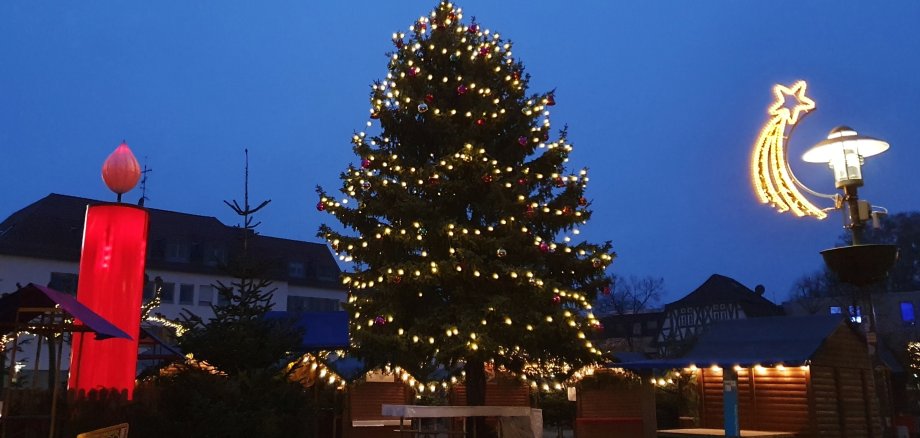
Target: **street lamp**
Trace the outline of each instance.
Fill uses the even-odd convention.
[[[868,203],[861,210],[857,194],[857,188],[863,185],[861,167],[864,162],[864,158],[879,154],[889,149],[889,144],[882,140],[858,134],[854,129],[846,126],[839,126],[831,131],[825,140],[817,144],[805,153],[802,157],[804,161],[814,163],[827,163],[833,172],[835,179],[835,187],[844,191],[843,201],[849,206],[849,221],[847,227],[851,230],[853,246],[861,244],[861,231],[869,215]]]

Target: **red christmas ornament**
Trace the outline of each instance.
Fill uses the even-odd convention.
[[[562,210],[562,212],[564,215],[568,215],[572,213],[572,210],[570,206],[564,206]]]
[[[565,180],[561,177],[557,177],[555,180],[555,182],[556,186],[560,188],[565,186]]]
[[[602,289],[603,296],[604,295],[610,295],[611,291],[611,287],[608,285]]]
[[[523,177],[522,177],[518,179],[518,184],[521,185],[526,185],[527,183],[527,179]]]
[[[533,206],[530,205],[529,204],[525,210],[525,215],[529,217],[531,217],[535,214],[535,210]]]
[[[402,278],[401,276],[397,276],[393,278],[392,281],[395,284],[400,284],[402,280]]]
[[[448,19],[453,21],[454,20],[456,19],[456,16],[454,12],[450,12],[447,16]]]
[[[485,120],[481,118],[480,118],[475,121],[476,125],[481,126],[483,126],[485,122]]]
[[[549,246],[546,242],[541,242],[539,246],[539,248],[541,252],[545,253],[549,252],[550,247]]]
[[[411,77],[416,77],[418,73],[419,69],[416,67],[411,67],[408,71],[408,75]]]
[[[525,136],[520,136],[518,139],[518,143],[522,146],[526,146],[527,144],[527,137]]]
[[[462,95],[466,94],[468,90],[466,86],[462,84],[458,85],[458,86],[456,90],[457,94],[462,96]]]
[[[427,24],[423,22],[417,22],[416,25],[417,28],[421,30],[426,30],[427,28]]]
[[[467,29],[469,33],[474,34],[478,32],[479,28],[477,24],[476,23],[472,23]]]
[[[316,206],[317,211],[324,211],[326,207],[324,203],[321,201],[317,203]]]
[[[361,162],[361,167],[365,169],[369,168],[371,164],[371,162],[369,159],[365,158],[363,158]]]
[[[379,111],[374,111],[370,113],[370,118],[375,120],[380,118],[380,114]]]
[[[519,71],[514,71],[513,73],[512,71],[512,76],[513,80],[518,81],[520,80],[521,76]]]
[[[592,258],[592,266],[595,268],[599,268],[603,266],[603,262],[599,259],[598,258],[594,258],[593,260]]]
[[[138,162],[130,149],[126,143],[122,142],[108,157],[105,161],[102,168],[102,177],[107,187],[118,195],[119,201],[122,194],[127,192],[135,187],[140,178],[141,170]]]
[[[403,43],[402,39],[398,38],[393,38],[393,42],[396,47],[401,49],[402,48],[404,43]]]
[[[433,177],[429,177],[428,181],[429,185],[434,186],[436,186],[439,182],[439,178],[432,176]]]
[[[480,47],[479,52],[479,56],[486,56],[489,52],[490,49],[488,45],[484,45]]]
[[[581,206],[586,206],[588,202],[586,198],[584,197],[580,197],[578,201],[578,204]]]
[[[554,96],[553,94],[549,94],[547,97],[547,100],[546,105],[549,106],[553,106],[556,104],[555,101]]]
[[[593,326],[596,331],[600,332],[604,330],[604,327],[602,323],[598,322]]]
[[[493,180],[493,179],[492,175],[488,174],[487,174],[482,177],[483,182],[487,183],[487,184],[492,182]]]
[[[559,304],[561,301],[561,296],[557,294],[553,296],[553,299],[552,299],[555,304]]]
[[[374,321],[375,325],[384,325],[386,322],[385,318],[382,316],[377,316]]]
[[[425,102],[430,104],[432,103],[434,99],[434,95],[430,93],[427,93],[424,98]]]

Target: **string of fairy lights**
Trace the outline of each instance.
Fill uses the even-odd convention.
[[[473,352],[481,349],[487,327],[478,330],[445,322],[441,336],[413,331],[413,323],[361,292],[400,283],[407,292],[412,284],[443,284],[452,281],[485,282],[531,290],[535,296],[549,297],[555,305],[538,318],[518,318],[490,306],[481,321],[482,326],[519,327],[522,332],[534,332],[540,323],[565,328],[598,360],[604,354],[588,340],[585,331],[602,327],[591,311],[591,296],[596,292],[610,293],[608,284],[566,287],[566,281],[540,267],[522,267],[505,264],[509,249],[502,246],[493,249],[494,257],[481,253],[465,258],[465,252],[483,242],[511,238],[528,240],[537,253],[574,255],[575,268],[562,278],[574,278],[577,271],[603,273],[615,255],[591,243],[572,243],[589,217],[588,200],[581,196],[589,180],[586,168],[570,175],[563,168],[572,149],[563,132],[559,140],[550,140],[550,106],[556,105],[554,94],[523,98],[527,80],[513,55],[511,43],[475,22],[464,24],[462,10],[445,1],[428,16],[422,16],[409,27],[410,39],[402,32],[393,33],[394,46],[386,78],[372,84],[368,128],[380,123],[381,135],[357,132],[350,138],[361,165],[350,165],[342,175],[342,198],[331,196],[320,189],[317,210],[327,212],[358,232],[358,236],[347,236],[324,227],[323,234],[341,262],[356,264],[355,271],[342,275],[342,283],[349,288],[353,332],[385,329],[408,345],[425,345],[429,354],[437,354],[439,345],[459,342]],[[465,180],[461,172],[479,172],[487,190],[503,191],[518,204],[518,211],[479,222],[460,220],[428,223],[420,218],[407,221],[365,203],[376,197],[389,199],[419,197],[436,198],[454,196],[447,187]],[[523,118],[529,122],[528,134],[521,135],[500,150],[477,141],[449,140],[423,161],[405,152],[413,146],[385,133],[395,121],[414,119],[468,126],[472,137],[495,124]],[[492,342],[490,352],[507,358],[534,361],[528,371],[547,370],[572,372],[566,364],[549,364],[532,357],[520,346]],[[445,73],[434,65],[434,58],[448,62],[472,62],[493,76]],[[387,247],[407,248],[408,257],[397,262],[363,264]],[[435,254],[425,244],[432,239],[451,242],[448,254]],[[450,102],[466,101],[470,110],[453,107]],[[453,37],[434,38],[440,32],[453,33]],[[425,290],[418,290],[418,299],[425,299]]]

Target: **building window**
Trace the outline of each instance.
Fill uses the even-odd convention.
[[[213,286],[209,285],[199,285],[199,298],[198,305],[203,306],[210,306],[213,301]]]
[[[657,321],[655,320],[649,320],[651,321],[647,321],[646,325],[648,330],[656,330],[657,328]]]
[[[51,272],[48,287],[52,289],[72,295],[76,295],[78,282],[78,274],[67,273]]]
[[[296,312],[325,311],[335,311],[339,310],[339,300],[313,297],[289,296],[287,299],[287,311]]]
[[[900,304],[900,312],[902,321],[907,325],[914,325],[916,320],[915,315],[915,311],[913,303],[908,301],[901,301]]]
[[[153,281],[147,280],[144,284],[142,295],[143,302],[147,302],[152,301],[155,295],[155,285]]]
[[[642,334],[642,324],[639,322],[637,322],[633,324],[632,333],[634,336],[638,336]]]
[[[230,304],[230,300],[227,298],[227,294],[223,291],[219,289],[217,291],[216,289],[217,300],[217,304],[220,306],[225,306],[229,304]]]
[[[165,261],[174,262],[189,263],[191,251],[188,244],[183,242],[168,242],[166,246]]]
[[[848,307],[849,317],[850,315],[850,321],[854,323],[859,324],[862,322],[861,307],[857,305],[852,305]]]
[[[175,304],[175,283],[169,282],[165,282],[162,284],[161,297],[161,303],[166,304]]]
[[[194,298],[195,286],[192,284],[181,284],[179,291],[179,304],[190,305],[194,304]]]
[[[303,262],[289,262],[288,267],[288,273],[290,277],[295,278],[305,278],[305,268]]]
[[[829,313],[833,315],[840,314],[842,313],[842,308],[839,306],[830,306],[829,309]]]

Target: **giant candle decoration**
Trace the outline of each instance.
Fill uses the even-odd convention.
[[[102,389],[126,391],[129,399],[132,395],[136,373],[138,340],[148,225],[148,212],[141,208],[123,204],[101,204],[87,207],[80,267],[77,300],[130,335],[132,340],[114,339],[96,340],[91,333],[74,335],[68,389],[86,391]],[[110,189],[120,194],[131,189],[125,181],[131,181],[132,167],[123,165],[125,161],[136,161],[126,145],[122,144],[109,158],[103,168],[104,178]],[[108,181],[119,181],[115,188]],[[122,164],[111,162],[120,159]]]

